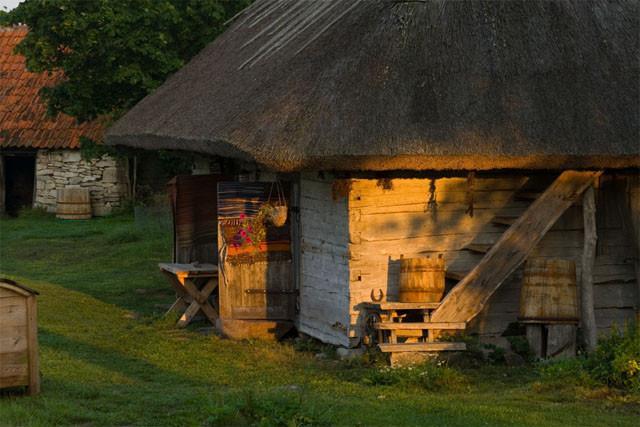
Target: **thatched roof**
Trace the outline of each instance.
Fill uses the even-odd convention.
[[[335,0],[321,1],[259,0],[237,17],[228,30],[157,90],[143,100],[109,130],[107,142],[153,149],[181,149],[251,160],[277,170],[325,169],[354,170],[640,167],[639,1],[561,1]]]

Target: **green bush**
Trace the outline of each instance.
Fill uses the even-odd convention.
[[[466,377],[456,370],[447,366],[444,361],[438,361],[413,366],[399,367],[390,367],[372,368],[367,371],[363,379],[364,383],[372,385],[395,385],[416,386],[430,391],[443,390],[449,390],[453,391],[462,389],[467,385],[467,381]]]
[[[608,337],[601,339],[595,352],[588,357],[585,364],[593,378],[610,386],[640,393],[640,329],[637,324],[629,324],[621,330],[614,329]]]
[[[226,398],[224,403],[209,410],[209,415],[205,425],[210,426],[253,426],[276,427],[296,427],[328,425],[323,416],[319,416],[311,410],[303,409],[303,393],[280,393],[276,395],[257,395],[253,392],[246,392],[245,395]],[[325,416],[329,415],[325,412]]]
[[[593,388],[602,385],[617,389],[636,393],[640,392],[640,332],[637,325],[629,324],[622,330],[614,329],[609,336],[601,338],[596,349],[592,354],[582,355],[576,358],[549,361],[541,366],[540,370],[542,385],[542,390],[552,387],[584,387]]]
[[[511,349],[513,352],[521,356],[525,361],[529,362],[533,362],[535,359],[535,355],[533,351],[530,346],[526,336],[520,335],[516,335],[512,336],[508,336],[507,339],[509,341]]]

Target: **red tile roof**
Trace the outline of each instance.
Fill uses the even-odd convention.
[[[61,77],[61,73],[34,73],[27,71],[24,57],[13,52],[16,45],[26,36],[28,30],[26,26],[0,27],[0,148],[80,148],[79,136],[84,136],[101,142],[105,126],[97,121],[80,124],[71,116],[60,114],[54,117],[48,116],[46,103],[39,96],[39,91],[42,87],[54,85]]]

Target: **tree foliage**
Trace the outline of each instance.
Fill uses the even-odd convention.
[[[249,4],[251,0],[26,0],[9,14],[11,22],[27,24],[30,30],[16,50],[27,58],[27,67],[34,72],[62,71],[66,77],[56,85],[43,89],[41,95],[46,99],[51,113],[63,112],[83,120],[89,120],[106,113],[116,118],[157,87],[171,74],[177,70],[223,30],[225,21]]]

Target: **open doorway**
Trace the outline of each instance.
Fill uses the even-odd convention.
[[[35,169],[35,155],[19,155],[2,155],[4,182],[4,198],[6,213],[11,216],[16,216],[21,208],[32,206],[34,193]]]

